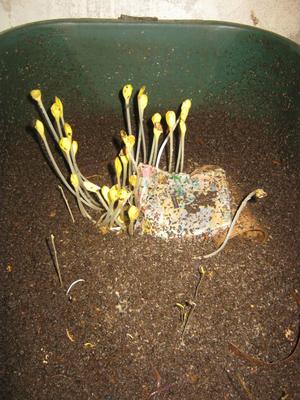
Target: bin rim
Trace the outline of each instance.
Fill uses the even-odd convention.
[[[300,44],[298,44],[294,41],[277,33],[257,27],[249,25],[231,22],[214,20],[184,19],[160,19],[148,17],[138,17],[122,16],[117,19],[87,18],[64,18],[44,20],[26,23],[15,27],[9,28],[1,32],[0,33],[0,40],[19,31],[20,31],[30,28],[41,27],[83,25],[113,25],[111,24],[120,25],[152,26],[159,25],[171,26],[178,25],[187,27],[202,26],[210,26],[216,28],[232,29],[238,31],[259,32],[283,43],[291,47],[300,54]]]

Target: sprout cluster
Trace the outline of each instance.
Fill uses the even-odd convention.
[[[78,142],[73,139],[73,132],[71,127],[64,119],[63,104],[57,96],[50,109],[53,119],[50,118],[43,104],[40,90],[36,89],[31,91],[31,97],[35,100],[51,134],[61,151],[68,165],[70,174],[69,179],[66,179],[57,164],[48,143],[43,122],[37,119],[35,123],[35,128],[44,144],[46,151],[54,169],[64,185],[76,198],[80,212],[85,217],[94,221],[88,211],[90,209],[101,212],[101,216],[97,223],[103,233],[110,229],[127,230],[129,234],[133,235],[135,224],[139,217],[139,210],[136,203],[135,194],[138,183],[138,166],[141,161],[158,169],[164,149],[169,141],[168,160],[168,172],[173,173],[183,172],[184,164],[184,148],[186,129],[186,121],[191,105],[191,100],[187,99],[182,104],[178,119],[174,111],[168,111],[165,116],[167,130],[164,137],[161,114],[156,113],[152,116],[153,130],[153,136],[150,150],[148,154],[144,128],[144,113],[148,103],[148,97],[145,86],[140,89],[137,96],[139,122],[138,127],[138,132],[134,135],[131,123],[131,103],[133,88],[131,84],[126,84],[122,91],[125,103],[127,131],[121,130],[120,134],[123,144],[123,148],[115,159],[114,164],[116,176],[116,183],[112,187],[96,185],[84,176],[79,169],[76,159],[78,148]],[[174,160],[174,132],[179,125],[179,142],[177,160]]]

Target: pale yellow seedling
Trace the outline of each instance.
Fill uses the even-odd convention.
[[[58,133],[54,128],[50,119],[43,105],[41,92],[39,89],[35,89],[30,92],[31,97],[36,101],[45,119],[56,142],[57,142],[65,157],[71,170],[72,182],[69,183],[62,174],[53,156],[48,144],[43,123],[38,120],[36,121],[35,128],[44,143],[48,156],[57,174],[67,188],[77,199],[82,214],[90,219],[92,219],[85,210],[83,204],[84,204],[98,211],[103,208],[99,205],[99,200],[90,194],[91,190],[87,190],[84,184],[87,180],[79,171],[76,161],[76,154],[78,150],[78,144],[76,141],[72,141],[72,129],[70,125],[64,122],[63,117],[63,105],[61,101],[58,97],[55,97],[55,101],[52,105],[50,111],[56,121]],[[103,203],[102,206],[108,208],[103,199],[101,198]],[[98,190],[96,196],[101,197]],[[62,128],[63,128],[64,134],[63,136]]]
[[[40,120],[36,120],[35,127],[35,128],[39,134],[42,139],[44,140],[45,138],[45,132],[44,125]]]
[[[46,121],[54,138],[56,141],[57,142],[59,141],[59,137],[47,113],[42,101],[42,95],[40,90],[38,89],[33,89],[35,90],[31,90],[30,94],[33,100],[36,101],[42,113],[42,114]]]
[[[151,165],[152,165],[153,162],[155,163],[155,158],[153,161],[154,155],[156,145],[156,141],[159,137],[161,132],[159,134],[157,138],[157,131],[158,133],[157,127],[160,126],[161,118],[162,120],[161,114],[157,113],[155,113],[152,117],[151,119],[153,124],[153,135],[154,133],[152,144],[149,160],[148,164]]]
[[[138,176],[136,175],[131,175],[129,178],[129,183],[131,187],[132,198],[134,199],[136,194],[136,192],[135,194],[138,184]]]
[[[191,99],[187,99],[182,103],[181,108],[180,117],[179,121],[180,135],[180,139],[178,155],[176,167],[176,173],[180,171],[181,173],[183,172],[184,160],[184,154],[186,126],[186,120],[190,109],[192,104]],[[180,168],[179,170],[179,166],[180,164]]]
[[[119,191],[121,188],[121,180],[122,168],[122,164],[119,158],[120,157],[116,157],[114,162],[115,172],[116,172],[117,184]]]
[[[72,136],[73,132],[71,127],[70,124],[66,123],[64,123],[64,130],[66,137],[72,138]]]
[[[180,166],[180,170],[181,174],[183,172],[184,160],[185,143],[186,125],[184,121],[182,120],[180,120],[179,125],[180,135],[180,139],[178,152],[178,156],[176,166],[176,173],[180,172],[179,171],[179,164]]]
[[[101,187],[95,184],[94,183],[87,180],[84,183],[84,185],[86,189],[87,190],[93,193],[95,193],[101,190]]]
[[[57,128],[59,135],[60,139],[63,136],[61,127],[60,123],[60,119],[62,115],[62,110],[60,106],[55,101],[50,108],[51,113],[53,116],[55,120]]]
[[[72,173],[70,176],[70,181],[75,190],[77,202],[79,209],[82,215],[87,218],[91,220],[92,220],[92,218],[85,209],[82,203],[79,192],[80,186],[80,184],[78,176],[76,173]]]
[[[118,185],[115,185],[111,187],[108,193],[108,197],[110,204],[112,204],[113,207],[115,203],[119,198],[119,190],[117,186]]]
[[[110,188],[106,187],[108,186],[103,186],[101,190],[102,195],[107,202],[108,204],[108,209],[105,217],[100,226],[104,226],[109,225],[110,222],[114,212],[114,208],[115,204],[119,197],[119,195],[117,185],[115,185]]]
[[[72,140],[68,137],[62,137],[59,142],[59,146],[62,151],[67,154],[69,154],[71,149],[72,144]]]
[[[130,84],[126,84],[123,88],[122,92],[125,102],[126,117],[127,123],[127,127],[129,134],[132,134],[131,122],[130,113],[130,99],[132,95],[133,89],[132,85]]]
[[[154,126],[156,123],[160,123],[162,118],[161,114],[159,113],[155,113],[152,117],[151,119]]]
[[[78,148],[78,144],[76,141],[72,141],[71,137],[62,137],[59,141],[59,146],[65,156],[67,162],[70,168],[72,174],[76,175],[79,181],[78,193],[88,206],[96,210],[99,210],[99,204],[94,201],[94,200],[85,189],[84,184],[85,180],[86,180],[79,170],[76,162],[75,155],[73,149],[77,152]]]
[[[255,192],[255,197],[259,199],[260,199],[267,196],[267,194],[264,190],[259,188],[259,190],[258,188]]]
[[[150,157],[149,161],[149,165],[155,165],[156,159],[157,157],[159,140],[163,132],[163,129],[161,124],[159,123],[161,122],[157,122],[154,124],[153,131],[153,142]],[[153,150],[153,155],[152,153]]]
[[[170,172],[172,171],[173,155],[173,135],[176,124],[176,115],[174,111],[168,111],[166,114],[166,121],[168,126],[169,132],[170,144],[169,149],[169,164],[168,171]]]
[[[103,197],[109,206],[109,201],[108,194],[110,189],[109,188],[109,187],[104,185],[103,187],[102,185],[101,192],[101,193]]]
[[[139,124],[139,129],[137,145],[136,156],[136,157],[135,161],[137,165],[139,161],[140,149],[141,142],[142,142],[143,148],[143,162],[146,163],[147,154],[145,137],[143,124],[144,122],[144,113],[146,106],[147,108],[148,101],[148,97],[146,93],[146,88],[144,85],[140,90],[137,97],[138,102]]]
[[[180,120],[186,122],[187,117],[189,113],[190,107],[191,109],[191,103],[192,105],[191,99],[187,99],[182,103],[181,107]]]
[[[72,184],[75,190],[78,190],[79,188],[79,180],[77,174],[72,173],[70,177],[71,184]]]
[[[120,134],[122,139],[125,145],[125,153],[128,158],[129,162],[128,171],[129,169],[129,175],[131,175],[132,171],[132,164],[134,167],[136,171],[137,169],[137,165],[134,159],[133,152],[133,148],[135,144],[135,139],[134,135],[127,135],[125,131],[121,129]]]
[[[168,116],[169,122],[167,121],[169,129],[169,133],[170,131],[170,126],[172,126],[173,133],[181,119],[184,123],[185,122],[192,104],[190,99],[187,99],[182,103],[180,116],[176,121],[175,126],[174,123],[174,115],[172,115]],[[171,173],[172,166],[170,165],[172,160],[173,146],[172,144],[171,146],[172,135],[169,134],[165,139],[160,147],[158,154],[157,159],[155,164],[156,168],[159,168],[159,164],[165,147],[169,139],[170,139],[170,151],[169,166],[169,170]],[[179,169],[179,164],[178,166],[178,171]],[[180,155],[179,156],[181,159]],[[175,170],[176,172],[176,167]]]
[[[40,120],[36,120],[35,126],[34,126],[39,135],[44,143],[47,154],[52,164],[54,169],[61,180],[67,188],[69,190],[70,190],[72,194],[76,196],[75,192],[66,180],[59,168],[54,158],[50,148],[45,134],[45,130],[44,125]]]
[[[128,210],[129,224],[128,229],[129,235],[131,235],[132,236],[134,232],[134,225],[137,220],[139,216],[139,210],[136,206],[132,205],[131,205]]]
[[[74,140],[73,139],[71,147],[72,153],[74,156],[75,157],[78,151],[78,142]]]
[[[33,100],[34,100],[40,105],[42,103],[41,96],[41,91],[38,89],[33,89],[35,90],[31,90],[30,94]]]
[[[127,169],[129,160],[128,159],[127,154],[126,156],[123,150],[121,150],[120,154],[119,152],[119,157],[121,161],[122,165],[123,174],[122,175],[122,186],[124,187],[126,186],[127,176]]]
[[[140,106],[141,111],[144,112],[145,109],[148,103],[148,97],[146,93],[145,92],[145,87],[144,87],[139,91],[138,98],[138,102]]]
[[[108,200],[109,204],[109,210],[107,211],[105,219],[101,222],[100,226],[106,226],[111,229],[115,223],[122,228],[123,228],[122,216],[120,219],[119,216],[124,206],[128,200],[131,195],[124,187],[119,190],[115,184],[111,189],[109,189],[107,193],[104,193],[105,197],[107,195]],[[115,207],[115,203],[118,201],[116,208]]]
[[[122,228],[124,224],[124,207],[126,203],[131,196],[131,192],[128,192],[125,188],[121,188],[118,192],[118,202],[117,206],[112,215],[111,218],[109,226],[111,228],[115,222],[120,226],[120,223]]]
[[[61,139],[59,143],[60,147],[64,151],[68,163],[72,172],[76,173],[78,176],[80,184],[79,192],[82,197],[90,207],[96,210],[99,210],[100,206],[89,193],[93,191],[87,189],[85,183],[89,181],[83,175],[79,169],[76,159],[76,155],[78,151],[78,142],[74,140],[72,142],[72,135],[73,134],[68,134],[68,136]],[[71,142],[71,147],[69,151],[68,150],[69,142]],[[98,198],[99,198],[99,193],[94,192]],[[68,128],[67,129],[68,133],[69,133]],[[67,125],[69,124],[64,124]]]
[[[181,152],[180,170],[181,174],[183,172],[184,162],[185,143],[186,127],[186,125],[184,121],[182,119],[179,124],[180,134]]]
[[[131,175],[129,178],[129,184],[134,188],[136,188],[138,180],[137,175]]]
[[[166,120],[169,130],[174,130],[176,122],[176,115],[174,111],[168,111],[165,116]]]
[[[108,210],[108,206],[104,200],[103,199],[100,193],[101,193],[101,187],[93,183],[88,180],[84,180],[83,183],[84,188],[89,192],[94,193],[97,197],[101,203],[105,210]]]
[[[64,117],[63,108],[63,104],[59,97],[55,96],[55,102],[60,111],[60,116],[62,123],[63,126],[64,124]]]
[[[135,139],[134,135],[122,135],[122,138],[124,142],[127,149],[131,151],[133,148],[135,143]]]
[[[123,86],[122,92],[125,102],[125,104],[129,104],[131,96],[132,96],[133,90],[133,86],[131,84],[127,84]]]

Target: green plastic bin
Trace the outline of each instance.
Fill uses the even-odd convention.
[[[40,87],[49,99],[56,95],[63,95],[65,102],[79,109],[81,104],[88,104],[90,110],[96,112],[120,112],[119,90],[125,82],[131,82],[136,89],[145,83],[150,94],[150,108],[162,106],[177,107],[183,98],[192,98],[194,107],[208,108],[216,105],[249,117],[262,116],[271,117],[276,128],[289,125],[293,141],[299,143],[300,75],[300,47],[291,41],[272,33],[251,27],[221,22],[190,21],[180,22],[131,22],[104,20],[61,20],[41,22],[25,25],[0,34],[0,85],[1,117],[0,121],[1,141],[9,133],[23,130],[27,122],[32,120],[33,110],[27,95],[32,88]]]

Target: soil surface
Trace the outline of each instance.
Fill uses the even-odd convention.
[[[199,165],[216,164],[224,168],[229,178],[235,182],[243,196],[261,186],[269,196],[248,205],[268,235],[267,241],[259,244],[239,238],[232,239],[223,252],[208,260],[200,260],[200,256],[213,249],[213,244],[179,240],[165,241],[146,236],[110,233],[101,235],[92,223],[82,218],[71,194],[66,192],[76,220],[73,225],[57,186],[60,182],[51,169],[35,135],[30,131],[17,132],[7,139],[6,146],[1,148],[1,238],[0,245],[1,313],[0,398],[8,400],[89,399],[105,400],[148,399],[207,399],[300,399],[299,352],[291,359],[276,364],[293,352],[298,339],[299,311],[293,293],[300,293],[299,257],[300,241],[300,206],[299,157],[289,146],[289,131],[284,128],[274,131],[271,123],[265,120],[242,119],[221,111],[193,112],[189,118],[186,149],[186,170],[190,172]],[[125,126],[120,117],[87,114],[83,117],[69,109],[69,119],[79,144],[78,163],[83,173],[97,183],[110,183],[111,162],[116,154],[119,130]],[[60,287],[49,245],[50,234],[54,234],[64,287]],[[196,304],[183,334],[178,303],[185,304],[191,300]],[[260,365],[231,351],[230,343],[262,361],[275,364]],[[206,270],[194,299],[194,294],[199,281],[199,266]],[[65,290],[77,279],[85,279],[73,287],[68,298]],[[58,152],[54,155],[67,176],[67,171]]]

